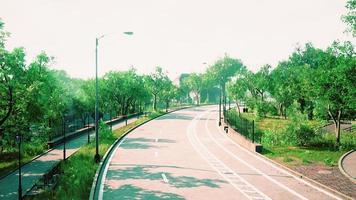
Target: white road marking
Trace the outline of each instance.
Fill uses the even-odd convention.
[[[112,157],[116,154],[116,151],[120,148],[118,148],[126,139],[126,137],[124,137],[117,146],[114,150],[110,156],[104,169],[104,170],[101,181],[100,180],[100,184],[101,182],[99,192],[98,199],[101,200],[103,199],[103,191],[106,178],[109,165],[110,165]]]
[[[193,147],[203,159],[205,159],[210,166],[216,171],[227,181],[236,189],[242,193],[246,198],[251,199],[270,199],[269,197],[264,194],[256,188],[250,184],[240,176],[238,175],[229,168],[222,162],[218,159],[210,152],[207,149],[201,142],[197,139],[196,130],[195,128],[197,123],[197,119],[204,115],[204,114],[208,112],[208,111],[205,112],[196,116],[190,123],[187,129],[187,135],[189,140]],[[255,195],[257,194],[259,197],[249,195],[248,193],[243,190],[243,188],[248,188],[250,191],[253,190]],[[200,145],[201,149],[198,149],[198,145]],[[204,152],[201,150],[205,150]],[[193,134],[192,132],[193,129]]]
[[[158,157],[158,153],[159,152],[155,151],[155,157]]]
[[[215,140],[217,139],[213,137],[207,125],[208,124],[208,120],[206,120],[205,125],[205,127],[211,140],[225,152],[234,158],[242,163],[249,168],[255,171],[270,181],[274,183],[284,189],[303,200],[307,200],[308,199],[295,191],[289,188],[285,185],[272,178],[261,171],[247,162],[237,156],[230,151],[222,145]],[[211,111],[208,117],[210,120],[210,117],[213,113]]]
[[[169,183],[169,181],[164,173],[161,174],[161,175],[163,179],[163,180],[165,183]]]
[[[270,162],[269,162],[262,158],[258,156],[244,148],[240,145],[227,136],[226,133],[221,130],[217,124],[216,126],[220,134],[222,135],[235,145],[240,149],[251,155],[257,159],[269,165],[280,172],[292,177],[296,180],[305,184],[335,199],[342,200],[342,199],[332,194],[331,193],[320,188],[315,186],[308,182],[304,180],[299,178],[283,169]]]
[[[159,139],[157,137],[155,140],[156,144],[157,143]]]

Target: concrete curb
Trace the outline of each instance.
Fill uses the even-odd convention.
[[[303,179],[316,186],[321,187],[321,188],[337,195],[344,199],[353,200],[353,198],[342,193],[325,185],[314,180],[304,175],[289,168],[259,153],[255,153],[255,154],[264,159],[270,162],[287,171],[299,178],[302,179]]]
[[[352,149],[354,150],[349,150],[351,151],[347,152],[339,159],[338,164],[339,169],[342,174],[348,178],[354,183],[356,184],[356,179],[350,176],[344,169],[343,164],[342,164],[345,157],[352,153],[356,151],[356,149]]]
[[[153,118],[143,122],[133,127],[127,131],[119,138],[112,144],[105,154],[101,161],[94,177],[93,183],[91,189],[89,199],[97,199],[98,195],[97,197],[98,182],[102,175],[102,172],[105,165],[108,160],[109,157],[113,152],[117,145],[130,133],[139,127],[153,120],[163,116],[170,113],[185,109],[195,107],[199,107],[197,106],[186,106],[188,107],[184,107],[173,110],[170,111],[157,116]]]

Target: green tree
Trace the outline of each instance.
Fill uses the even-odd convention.
[[[335,126],[336,143],[340,144],[341,124],[341,118],[350,116],[348,117],[355,118],[356,102],[356,65],[355,52],[351,43],[347,42],[343,44],[336,42],[327,49],[328,57],[324,59],[324,64],[319,67],[316,76],[314,87],[316,88],[319,101],[323,102],[327,110],[329,115],[334,122]]]
[[[348,11],[349,12],[342,17],[342,18],[344,22],[349,26],[348,31],[352,33],[354,37],[355,35],[356,37],[356,0],[348,0],[346,4],[346,7]]]
[[[187,84],[190,91],[194,94],[197,105],[199,105],[200,101],[201,90],[203,89],[203,79],[201,74],[193,73],[192,73],[188,76],[187,80]]]
[[[147,85],[148,90],[149,90],[153,97],[153,106],[154,110],[157,110],[157,102],[158,96],[163,90],[165,86],[169,79],[167,75],[163,70],[161,67],[156,67],[156,69],[154,73],[150,74],[150,76],[146,76],[146,78],[145,82]]]
[[[210,77],[211,75],[211,80],[215,82],[216,85],[220,86],[222,94],[223,104],[225,108],[226,105],[226,97],[225,92],[226,94],[226,89],[225,87],[228,81],[239,71],[245,70],[245,66],[242,64],[241,60],[232,58],[227,55],[224,56],[224,57],[218,60],[211,66],[207,69],[207,75],[208,73]]]

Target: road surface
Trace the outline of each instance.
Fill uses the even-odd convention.
[[[203,107],[185,109],[165,115],[138,128],[125,137],[109,158],[108,164],[104,166],[103,178],[99,182],[99,199],[119,199],[123,200],[140,199],[220,199],[285,199],[289,200],[300,199],[341,199],[336,196],[290,174],[282,169],[258,156],[242,148],[227,137],[222,128],[217,126],[218,112],[218,106],[205,106]]]

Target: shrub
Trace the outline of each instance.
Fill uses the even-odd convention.
[[[314,130],[307,125],[305,124],[301,124],[295,131],[296,137],[296,141],[297,145],[305,146],[309,144],[310,144],[311,141],[315,136]]]
[[[100,121],[99,130],[100,139],[102,140],[109,141],[114,140],[115,138],[112,132],[106,124],[102,121]]]

